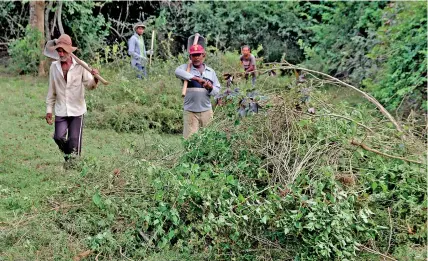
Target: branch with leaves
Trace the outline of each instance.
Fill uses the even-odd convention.
[[[399,132],[404,132],[401,126],[387,110],[371,95],[363,91],[352,85],[347,83],[327,74],[318,71],[312,70],[294,65],[286,61],[280,63],[268,63],[274,65],[273,68],[262,70],[263,74],[264,73],[276,69],[291,70],[295,70],[302,71],[322,76],[328,79],[333,83],[348,87],[356,91],[361,94],[378,108],[382,114],[388,118],[394,125]]]

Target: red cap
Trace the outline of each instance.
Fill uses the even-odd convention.
[[[193,45],[190,47],[189,54],[196,54],[205,53],[205,51],[203,47],[204,46],[198,45]]]

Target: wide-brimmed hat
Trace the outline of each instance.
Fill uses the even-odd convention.
[[[69,35],[65,34],[63,34],[54,42],[57,43],[53,46],[49,48],[52,50],[56,50],[58,48],[63,48],[67,53],[71,53],[78,49],[77,48],[72,46],[72,41]]]
[[[139,22],[137,23],[133,26],[133,30],[136,31],[137,28],[140,27],[146,28],[146,26],[143,22]]]
[[[189,49],[189,54],[200,54],[205,53],[205,51],[202,45],[198,45],[198,44],[196,45],[192,45]]]

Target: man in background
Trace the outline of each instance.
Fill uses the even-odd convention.
[[[206,127],[213,117],[212,105],[210,97],[218,94],[221,88],[217,77],[215,71],[204,63],[205,57],[205,51],[202,45],[192,45],[189,50],[191,65],[190,73],[186,71],[188,65],[184,64],[178,67],[175,71],[176,76],[184,81],[184,79],[188,81],[187,91],[184,100],[184,111],[183,120],[184,124],[183,129],[183,135],[185,139],[189,138],[193,133],[197,132],[200,127]]]
[[[248,77],[250,73],[252,76],[252,87],[256,86],[255,85],[256,79],[256,71],[255,73],[256,67],[256,63],[255,56],[251,54],[251,51],[249,46],[248,45],[244,45],[241,49],[241,50],[242,55],[240,57],[240,61],[245,71],[245,79],[248,80]]]
[[[133,26],[134,33],[128,41],[128,53],[131,57],[131,66],[137,70],[137,77],[141,79],[143,77],[147,77],[146,65],[147,63],[147,55],[153,54],[153,50],[146,51],[143,35],[145,28],[146,27],[144,23],[139,22]]]

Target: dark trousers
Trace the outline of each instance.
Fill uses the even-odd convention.
[[[67,156],[71,154],[75,154],[80,155],[81,151],[82,138],[83,126],[83,115],[79,116],[73,116],[67,117],[55,116],[55,128],[54,139],[60,150]]]
[[[135,67],[137,70],[137,78],[141,79],[144,78],[142,77],[147,78],[147,72],[145,67],[140,64],[136,64]]]

